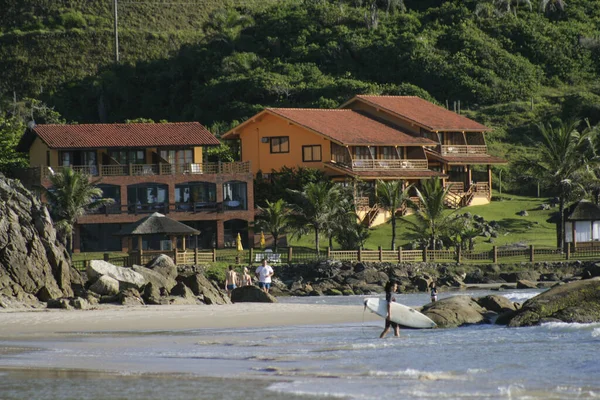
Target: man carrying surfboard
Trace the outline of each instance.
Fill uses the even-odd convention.
[[[392,316],[391,313],[391,303],[395,301],[395,297],[393,297],[393,293],[397,290],[397,283],[391,280],[386,283],[385,287],[387,307],[387,316],[385,320],[385,327],[383,331],[380,336],[380,338],[384,338],[389,331],[391,326],[393,327],[395,336],[399,338],[400,334],[399,325],[391,320]]]

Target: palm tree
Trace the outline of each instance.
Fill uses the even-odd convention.
[[[251,16],[240,14],[237,10],[221,8],[213,12],[208,20],[203,27],[206,33],[207,39],[212,42],[221,42],[226,44],[233,50],[235,50],[235,44],[241,37],[244,29],[253,25],[254,21]]]
[[[325,181],[319,181],[321,182],[309,183],[304,187],[302,191],[288,190],[295,197],[294,218],[294,223],[297,234],[303,234],[311,230],[315,232],[315,248],[318,255],[320,248],[320,235],[327,227],[331,222],[332,216],[336,213],[340,196],[340,192],[337,186]]]
[[[100,180],[90,181],[89,176],[66,167],[62,172],[56,173],[50,176],[50,180],[52,185],[49,189],[44,188],[44,194],[45,194],[51,215],[55,223],[58,232],[69,252],[71,255],[73,248],[73,229],[78,219],[88,211],[92,211],[102,206],[113,204],[114,199],[102,198],[103,193],[101,189],[95,186]]]
[[[380,206],[391,213],[391,217],[390,221],[392,228],[391,250],[396,250],[396,212],[408,198],[408,192],[409,188],[403,189],[403,181],[386,181],[378,180],[376,183],[377,201]]]
[[[420,189],[416,188],[415,191],[419,200],[417,204],[410,201],[409,205],[415,212],[417,220],[416,228],[427,235],[429,245],[434,251],[436,248],[436,244],[440,236],[443,226],[447,223],[448,219],[456,210],[450,213],[446,212],[444,200],[448,193],[450,187],[444,188],[441,180],[436,178],[429,180],[421,180]]]
[[[265,208],[258,206],[259,213],[256,218],[256,226],[261,230],[269,232],[273,236],[274,242],[274,251],[277,252],[277,248],[278,238],[287,233],[291,228],[292,220],[290,207],[282,198],[272,203],[267,199]]]
[[[593,149],[598,135],[597,130],[588,128],[581,133],[576,129],[580,121],[561,121],[555,126],[549,123],[537,125],[543,139],[537,144],[536,149],[537,158],[522,160],[522,164],[529,168],[531,176],[536,178],[556,195],[559,201],[559,216],[557,224],[557,248],[564,249],[565,238],[563,226],[565,206],[567,200],[572,197],[577,190],[583,190],[582,182],[586,181],[588,173],[587,168],[593,158]]]
[[[567,5],[565,0],[541,0],[540,3],[540,12],[545,13],[551,13],[559,11],[564,11]]]

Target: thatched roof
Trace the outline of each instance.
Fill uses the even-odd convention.
[[[129,225],[116,234],[119,236],[134,236],[158,234],[175,235],[199,235],[200,231],[192,228],[187,225],[167,217],[165,215],[158,213],[154,213],[149,216],[145,217],[134,223]]]
[[[565,210],[566,219],[569,221],[596,220],[600,220],[600,206],[597,205],[591,202],[582,200],[572,205]]]

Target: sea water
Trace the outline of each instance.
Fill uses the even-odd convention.
[[[600,324],[577,324],[551,323],[534,327],[518,328],[484,325],[447,329],[421,330],[402,330],[400,338],[377,339],[384,325],[383,320],[360,323],[242,329],[210,329],[179,331],[74,334],[35,342],[4,341],[0,343],[0,399],[284,399],[600,399]],[[280,301],[345,305],[363,304],[364,296],[289,298]],[[426,294],[397,295],[397,301],[412,306],[420,306],[429,301]],[[495,292],[516,301],[523,301],[540,291]],[[24,347],[35,347],[29,351],[8,351]],[[481,297],[485,292],[469,293],[459,292]],[[441,298],[455,294],[442,292]]]

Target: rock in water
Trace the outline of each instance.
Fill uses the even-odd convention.
[[[19,181],[7,179],[0,174],[0,250],[0,296],[27,300],[26,294],[35,296],[39,294],[46,300],[73,296],[72,284],[82,285],[80,273],[71,267],[69,256],[65,248],[57,239],[53,223],[47,210],[35,196],[21,185]]]
[[[451,327],[458,327],[464,325],[485,323],[486,319],[484,315],[486,311],[473,299],[469,296],[461,295],[449,297],[427,305],[423,308],[421,312],[433,320],[440,328]]]
[[[562,285],[557,286],[526,301],[521,308],[510,321],[508,325],[512,327],[528,326],[537,325],[546,321],[561,321],[569,323],[585,323],[600,322],[600,277],[586,280],[577,281]]]

